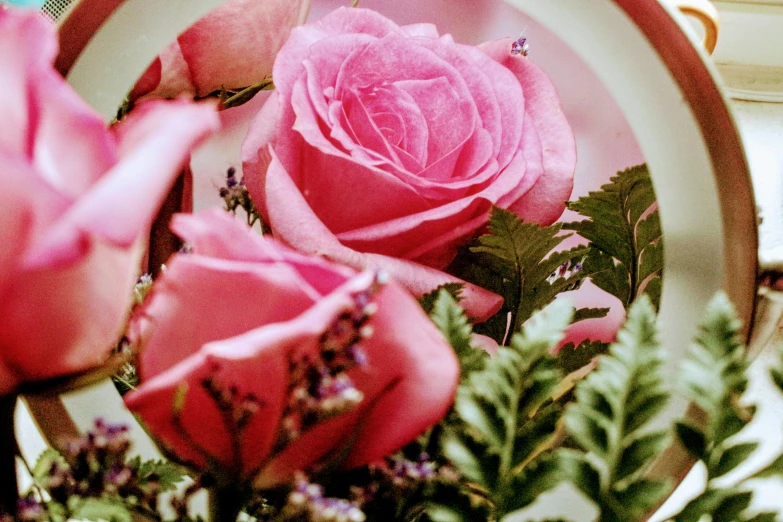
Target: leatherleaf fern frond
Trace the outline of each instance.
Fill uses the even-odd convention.
[[[650,295],[656,307],[660,299],[663,256],[662,232],[651,179],[647,165],[640,165],[620,172],[598,191],[592,192],[576,201],[568,202],[568,208],[587,218],[581,221],[565,224],[563,228],[575,231],[581,236],[590,241],[591,251],[585,263],[585,270],[591,273],[591,281],[602,289],[616,296],[627,307],[643,293]]]
[[[561,409],[550,401],[554,391],[563,376],[550,350],[562,339],[563,331],[572,319],[571,307],[567,302],[557,301],[532,317],[520,333],[516,334],[508,347],[501,346],[495,356],[487,360],[483,370],[473,372],[458,390],[455,405],[455,419],[444,431],[441,442],[442,452],[475,489],[481,490],[493,507],[495,520],[530,503],[540,493],[556,485],[560,479],[558,466],[547,454],[539,455],[553,436]]]
[[[492,291],[504,297],[504,305],[500,312],[484,324],[477,325],[477,330],[503,344],[509,316],[511,332],[519,331],[533,314],[555,300],[558,294],[578,288],[590,274],[583,263],[591,250],[588,246],[579,246],[566,250],[554,251],[573,234],[562,233],[562,224],[546,226],[525,222],[512,212],[495,207],[492,211],[488,225],[488,232],[477,239],[474,245],[460,255],[452,268],[459,277]],[[574,321],[606,316],[608,308],[581,310],[573,317]]]
[[[755,407],[742,405],[741,398],[748,386],[747,372],[749,364],[740,334],[740,324],[733,307],[725,294],[719,294],[711,302],[707,309],[706,317],[681,369],[680,380],[683,394],[701,408],[706,415],[706,423],[702,426],[686,421],[677,422],[676,428],[679,439],[687,451],[706,465],[708,482],[705,491],[689,503],[675,519],[679,522],[697,521],[709,513],[713,520],[740,521],[775,520],[775,513],[746,514],[752,500],[752,492],[741,482],[732,486],[719,484],[715,481],[736,469],[759,445],[754,442],[737,442],[734,437],[754,418]],[[777,465],[777,461],[756,476],[768,476]]]
[[[472,341],[472,327],[464,311],[458,304],[453,294],[449,288],[441,288],[432,299],[430,317],[453,348],[460,362],[463,379],[474,371],[483,369],[488,354],[480,348],[473,346]]]
[[[658,414],[666,404],[667,396],[661,374],[662,351],[657,338],[655,311],[648,297],[642,297],[630,308],[627,321],[607,355],[600,357],[597,368],[575,387],[575,402],[567,407],[565,415],[566,430],[573,442],[581,450],[565,449],[559,451],[561,461],[568,464],[570,478],[600,508],[600,521],[615,521],[636,520],[657,504],[670,489],[668,482],[645,478],[644,473],[652,461],[668,444],[668,432],[645,430],[646,424]]]

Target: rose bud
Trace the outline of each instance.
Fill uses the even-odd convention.
[[[0,310],[0,395],[11,392],[23,381],[39,380],[88,369],[105,362],[124,327],[145,237],[161,203],[191,150],[218,124],[213,106],[158,102],[142,105],[132,117],[110,130],[51,66],[58,49],[54,27],[37,14],[0,9],[0,61],[4,90],[0,106]]]
[[[288,37],[291,28],[303,22],[309,10],[310,0],[230,0],[197,22],[164,51],[137,83],[133,97],[143,96],[171,98],[184,94],[201,97],[223,89],[241,89],[259,82],[272,74],[272,65],[278,51]]]
[[[311,471],[324,461],[339,455],[340,468],[360,466],[392,453],[438,422],[450,408],[458,381],[459,367],[453,350],[409,293],[393,281],[385,282],[381,273],[354,271],[317,258],[304,256],[254,232],[223,211],[212,210],[194,216],[177,215],[171,228],[192,246],[192,254],[176,254],[157,283],[135,324],[142,347],[140,367],[141,386],[124,397],[129,408],[138,414],[158,441],[182,462],[232,484],[254,480],[257,486],[266,487],[290,480],[296,471]]]
[[[370,267],[383,268],[417,296],[458,279],[443,272],[455,258],[458,248],[467,244],[485,227],[493,204],[511,210],[526,220],[548,225],[559,217],[571,192],[575,162],[575,142],[554,88],[547,76],[507,39],[475,47],[455,43],[449,35],[440,36],[432,24],[419,24],[401,27],[373,11],[342,7],[318,21],[294,29],[275,61],[273,76],[277,88],[256,117],[242,147],[245,182],[264,220],[278,239],[303,253],[316,254],[360,270]],[[472,317],[483,321],[500,308],[501,296],[467,284],[461,303]]]

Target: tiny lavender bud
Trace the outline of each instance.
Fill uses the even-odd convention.
[[[365,366],[369,363],[360,343],[373,335],[373,328],[368,322],[378,309],[377,303],[373,302],[374,295],[383,285],[387,279],[383,273],[376,273],[366,288],[353,292],[353,307],[338,316],[322,335],[319,343],[320,352],[291,360],[289,369],[291,378],[287,406],[278,436],[277,446],[278,450],[318,422],[354,409],[363,400],[364,395],[354,384],[348,373],[352,369]]]
[[[17,521],[35,521],[45,519],[45,513],[41,504],[31,495],[19,499],[17,503]]]
[[[304,475],[299,474],[296,479],[294,488],[289,494],[282,510],[282,520],[297,520],[313,522],[365,522],[366,516],[356,504],[340,498],[325,497],[323,487],[316,484],[309,483]]]
[[[529,52],[529,45],[526,37],[521,37],[513,43],[511,50],[511,55],[520,55],[527,56]]]

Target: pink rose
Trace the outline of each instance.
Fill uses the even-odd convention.
[[[341,8],[314,23],[294,29],[275,62],[273,75],[277,89],[255,119],[243,146],[243,165],[246,182],[262,215],[278,238],[301,252],[320,255],[355,268],[382,267],[417,295],[456,279],[444,272],[460,248],[485,226],[492,204],[509,209],[528,220],[549,224],[559,217],[571,192],[575,162],[575,143],[554,88],[545,74],[521,54],[512,54],[512,40],[491,41],[480,48],[456,44],[449,35],[440,36],[431,24],[419,24],[401,27],[371,10]],[[472,316],[483,320],[499,309],[501,297],[469,284],[462,303]]]
[[[259,82],[272,74],[272,65],[278,51],[288,37],[291,28],[303,22],[309,10],[310,0],[230,0],[197,22],[162,53],[138,83],[133,93],[137,96],[148,93],[152,97],[163,97],[172,98],[184,93],[196,96],[205,96],[216,90],[244,88]]]
[[[12,9],[0,11],[0,67],[4,87],[0,108],[0,318],[0,395],[10,392],[22,381],[37,380],[83,370],[103,363],[122,332],[138,268],[142,241],[169,187],[193,147],[218,124],[213,107],[161,102],[142,105],[134,116],[111,131],[51,67],[57,50],[54,28],[35,13],[24,14]]]
[[[213,210],[197,215],[177,215],[172,228],[193,247],[193,254],[177,254],[157,283],[139,321],[142,350],[140,358],[141,387],[126,396],[126,404],[143,419],[154,436],[181,459],[199,470],[217,462],[231,481],[254,479],[257,486],[270,486],[290,479],[296,470],[307,470],[345,449],[343,468],[360,466],[395,451],[440,420],[452,403],[460,371],[453,351],[416,301],[393,281],[381,286],[370,271],[357,275],[353,270],[290,251],[276,242],[256,234],[223,211]]]

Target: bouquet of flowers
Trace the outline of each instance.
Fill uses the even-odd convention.
[[[235,520],[239,517],[268,521],[496,521],[524,509],[561,483],[569,483],[595,506],[585,520],[643,520],[671,493],[672,482],[655,473],[656,457],[677,443],[708,468],[706,489],[675,516],[675,520],[774,520],[775,513],[753,513],[745,480],[783,475],[783,457],[728,485],[724,480],[757,446],[734,438],[753,417],[754,408],[742,402],[748,365],[732,305],[723,295],[715,297],[681,371],[681,393],[705,412],[702,424],[685,418],[667,430],[654,423],[671,394],[661,373],[664,355],[656,336],[656,313],[662,290],[663,244],[653,188],[645,165],[631,166],[597,190],[570,202],[577,150],[553,83],[532,61],[525,38],[493,40],[477,47],[461,44],[429,23],[401,26],[371,10],[346,5],[305,26],[308,1],[232,0],[179,37],[145,73],[108,129],[51,67],[57,49],[54,31],[40,16],[0,6],[0,74],[8,91],[0,105],[5,127],[0,132],[0,416],[0,511],[5,520]],[[33,485],[19,493],[14,466],[13,410],[18,394],[38,392],[59,379],[109,371],[124,399],[168,459],[147,461],[133,455],[127,427],[96,419],[93,431],[44,452],[29,470]],[[193,149],[218,126],[217,110],[243,105],[258,96],[267,96],[242,143],[242,175],[232,166],[218,192],[226,207],[175,215],[168,225],[179,241],[171,252],[149,238],[154,219]],[[613,306],[573,307],[567,296],[590,284]],[[204,488],[209,494],[209,513],[195,510],[191,498]],[[783,393],[783,356],[771,376]],[[228,59],[252,46],[253,60]],[[236,31],[224,32],[228,20],[243,19]]]

